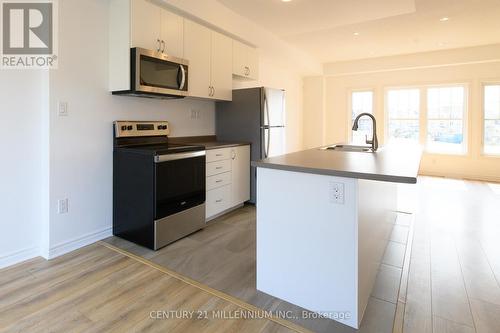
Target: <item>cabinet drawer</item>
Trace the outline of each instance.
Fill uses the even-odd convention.
[[[222,186],[229,185],[231,182],[231,172],[227,172],[225,173],[224,173],[212,176],[206,178],[206,188],[207,190],[211,190]]]
[[[209,218],[231,207],[231,194],[230,184],[222,187],[207,191],[206,202],[206,217]]]
[[[223,160],[229,160],[230,158],[230,149],[226,148],[222,149],[207,150],[206,155],[206,161],[209,162],[213,162]]]
[[[213,162],[206,164],[206,176],[208,177],[219,174],[231,171],[231,160],[225,160],[221,161]]]

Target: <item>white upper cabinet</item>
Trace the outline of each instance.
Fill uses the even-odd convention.
[[[168,11],[147,0],[131,0],[131,47],[139,47],[160,52],[180,58],[183,57],[183,33],[184,26],[182,17]]]
[[[213,88],[213,98],[220,100],[232,100],[232,39],[217,32],[212,32],[211,53],[211,85]]]
[[[258,80],[259,76],[259,57],[257,49],[250,47],[248,47],[246,51],[247,51],[247,65],[248,69],[247,73],[248,73],[247,77],[254,80]]]
[[[211,98],[210,70],[211,62],[210,56],[211,48],[211,31],[205,27],[189,20],[185,20],[184,31],[184,56],[189,62],[188,83],[189,95],[191,96],[205,98]]]
[[[237,76],[255,80],[259,79],[258,78],[259,64],[258,51],[254,48],[251,47],[238,41],[234,40],[233,43],[233,74]]]
[[[223,35],[194,22],[185,19],[184,36],[184,56],[189,62],[189,92],[190,96],[222,100],[232,100],[232,71],[231,64],[232,62],[231,39]]]
[[[109,0],[109,91],[129,90],[131,85],[130,48],[138,47],[163,53],[175,57],[189,60],[188,81],[189,96],[218,100],[232,101],[232,93],[233,75],[250,79],[258,79],[258,66],[259,62],[257,50],[220,33],[171,12],[151,0]]]
[[[164,9],[161,9],[161,40],[165,42],[165,47],[163,53],[179,58],[184,58],[184,18],[168,11]]]
[[[131,0],[131,47],[137,47],[159,51],[161,50],[161,41],[160,37],[161,23],[161,9],[154,4],[146,0]]]

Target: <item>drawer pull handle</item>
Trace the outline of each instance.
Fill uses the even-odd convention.
[[[224,180],[218,180],[214,183],[220,183]]]
[[[222,154],[216,154],[216,157],[222,157],[224,155]]]
[[[222,167],[216,167],[216,170],[218,170],[222,169]]]
[[[217,202],[215,203],[220,203],[224,200],[221,199],[219,199],[215,201]]]

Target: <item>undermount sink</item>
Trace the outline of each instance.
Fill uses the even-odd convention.
[[[367,146],[349,145],[336,144],[336,145],[327,146],[319,149],[324,150],[333,150],[340,151],[359,152],[372,152],[371,148]]]

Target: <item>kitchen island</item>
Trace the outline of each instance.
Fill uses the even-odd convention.
[[[376,152],[356,152],[332,150],[317,148],[252,162],[257,168],[257,289],[261,291],[355,328],[359,328],[396,216],[398,183],[416,184],[422,149],[418,146],[385,146]]]

